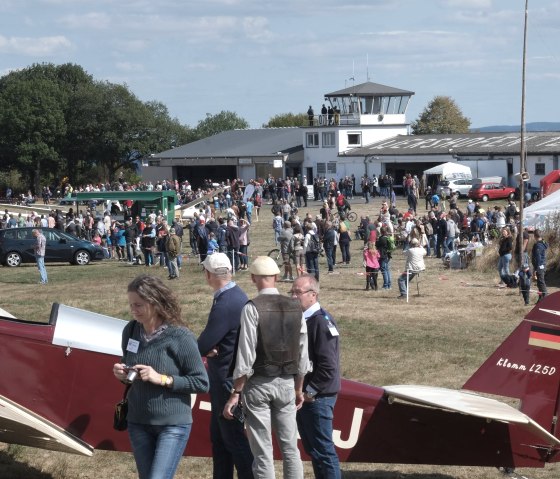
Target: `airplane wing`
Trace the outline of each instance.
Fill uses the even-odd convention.
[[[407,402],[434,407],[469,415],[507,423],[518,424],[528,429],[534,434],[551,446],[560,446],[560,440],[551,434],[527,415],[516,409],[502,402],[462,390],[453,390],[442,388],[412,385],[393,385],[384,387],[389,401],[396,398]]]
[[[13,443],[56,451],[92,456],[94,448],[85,443],[44,418],[0,395],[0,442]]]

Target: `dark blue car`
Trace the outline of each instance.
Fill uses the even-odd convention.
[[[45,262],[67,262],[78,265],[86,265],[92,260],[100,260],[104,258],[103,251],[101,247],[91,242],[80,239],[74,236],[56,229],[48,228],[41,228],[46,240]],[[35,262],[34,247],[37,239],[32,235],[33,227],[20,228],[0,229],[0,263],[5,266],[15,267],[23,263],[30,263]]]

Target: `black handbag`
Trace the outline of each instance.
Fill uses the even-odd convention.
[[[125,388],[122,400],[118,402],[115,406],[113,421],[113,428],[118,431],[125,431],[127,428],[128,401],[127,397],[131,384],[127,384]],[[135,327],[136,327],[136,321],[132,328],[131,334],[129,338],[133,336]],[[125,353],[125,361],[126,359],[126,351]]]
[[[128,399],[127,398],[128,392],[130,388],[130,385],[127,385],[122,400],[116,404],[114,413],[113,426],[115,430],[120,431],[126,431],[127,427]]]

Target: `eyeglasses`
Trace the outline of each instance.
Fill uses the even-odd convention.
[[[310,289],[310,290],[301,291],[299,290],[290,290],[289,293],[290,295],[295,296],[300,296],[307,293],[311,292],[315,292],[315,291]]]

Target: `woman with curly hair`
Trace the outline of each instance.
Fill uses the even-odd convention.
[[[128,431],[140,479],[149,479],[155,477],[173,477],[187,444],[192,425],[190,398],[192,393],[207,392],[209,387],[208,377],[200,356],[196,340],[181,318],[181,310],[178,299],[170,288],[166,286],[160,278],[144,274],[134,279],[128,286],[128,299],[131,313],[134,319],[123,329],[122,340],[123,359],[113,366],[113,373],[118,380],[125,382],[131,369],[137,372],[128,393]]]

